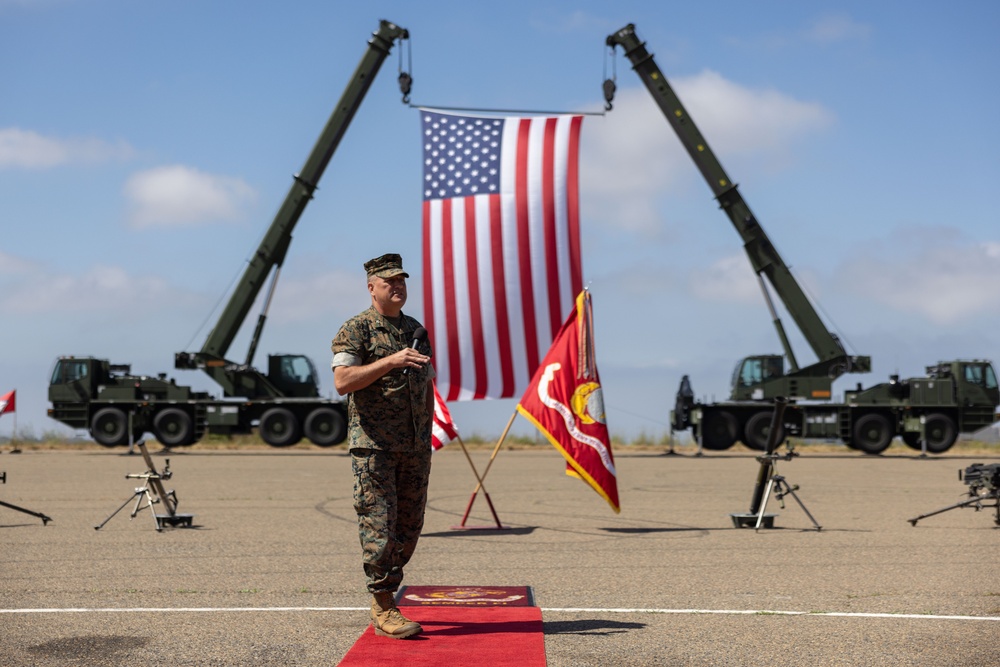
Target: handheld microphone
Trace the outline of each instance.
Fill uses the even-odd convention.
[[[411,349],[416,349],[421,342],[427,337],[427,330],[423,327],[418,327],[413,333],[413,339],[410,345]],[[403,376],[408,375],[409,367],[406,367],[403,372]]]

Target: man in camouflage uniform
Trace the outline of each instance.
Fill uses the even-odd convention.
[[[377,635],[402,638],[421,633],[421,625],[402,617],[393,598],[403,577],[403,568],[414,552],[423,524],[432,449],[431,435],[434,401],[432,385],[433,369],[429,364],[432,351],[426,337],[414,348],[414,332],[422,326],[417,320],[401,313],[408,294],[400,255],[389,253],[365,263],[372,306],[346,322],[332,341],[334,382],[339,395],[348,395],[348,436],[354,475],[354,499],[368,589],[372,593],[371,620]]]

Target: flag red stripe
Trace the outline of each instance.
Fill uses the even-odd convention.
[[[569,242],[569,269],[571,284],[571,294],[578,294],[583,288],[581,257],[581,246],[579,216],[579,183],[579,162],[578,149],[583,116],[574,116],[571,121],[568,154],[566,183],[567,197],[567,219]]]
[[[531,264],[530,222],[528,200],[528,188],[529,172],[528,165],[530,129],[531,121],[526,119],[518,123],[515,196],[516,200],[516,224],[522,310],[523,315],[526,361],[529,369],[537,368],[539,359]]]
[[[545,119],[542,161],[542,195],[543,229],[546,258],[560,258],[557,240],[555,201],[555,132],[558,118]],[[549,338],[553,339],[562,325],[562,305],[559,296],[559,261],[546,261],[546,268],[549,320]]]
[[[442,262],[445,306],[445,317],[449,341],[457,342],[459,338],[456,311],[456,291],[452,220],[452,202],[444,202],[442,209]],[[459,345],[451,344],[447,351],[449,358],[449,395],[447,400],[456,400],[461,384],[461,350]]]
[[[499,195],[490,195],[490,226],[495,310],[502,384],[501,398],[513,397],[515,390],[515,385],[510,335],[510,323],[507,308],[507,298],[504,265],[501,202]]]
[[[481,305],[479,290],[479,277],[476,225],[475,199],[468,196],[465,200],[465,237],[466,243],[465,258],[468,269],[469,312],[469,322],[471,329],[474,359],[475,379],[474,399],[481,399],[487,396],[487,374],[486,353],[483,336]]]

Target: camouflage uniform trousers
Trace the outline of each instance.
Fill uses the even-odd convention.
[[[412,557],[423,525],[432,450],[428,447],[427,451],[413,452],[399,452],[371,449],[351,449],[354,478],[354,501],[359,523],[359,534],[368,589],[372,593],[397,591],[403,576],[403,568]]]

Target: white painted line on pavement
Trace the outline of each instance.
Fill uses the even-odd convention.
[[[1000,621],[1000,616],[980,616],[890,613],[837,612],[768,610],[665,609],[647,608],[552,608],[542,607],[540,611],[555,613],[651,614],[658,614],[768,615],[834,617],[946,620]],[[244,612],[318,612],[341,611],[368,611],[368,607],[172,607],[162,608],[41,608],[0,609],[0,614],[49,614],[72,613],[159,613],[182,612],[187,613],[210,612],[221,613]]]
[[[170,607],[168,608],[93,608],[5,609],[0,609],[0,613],[34,613],[45,614],[68,613],[127,613],[194,612],[297,612],[320,611],[366,611],[368,607],[186,607]]]
[[[819,616],[873,618],[912,619],[963,620],[973,620],[1000,621],[1000,617],[992,616],[945,615],[923,614],[846,612],[794,611],[770,610],[720,610],[692,609],[606,608],[543,608],[541,611],[573,613],[640,613],[663,614],[682,614],[753,615]]]

